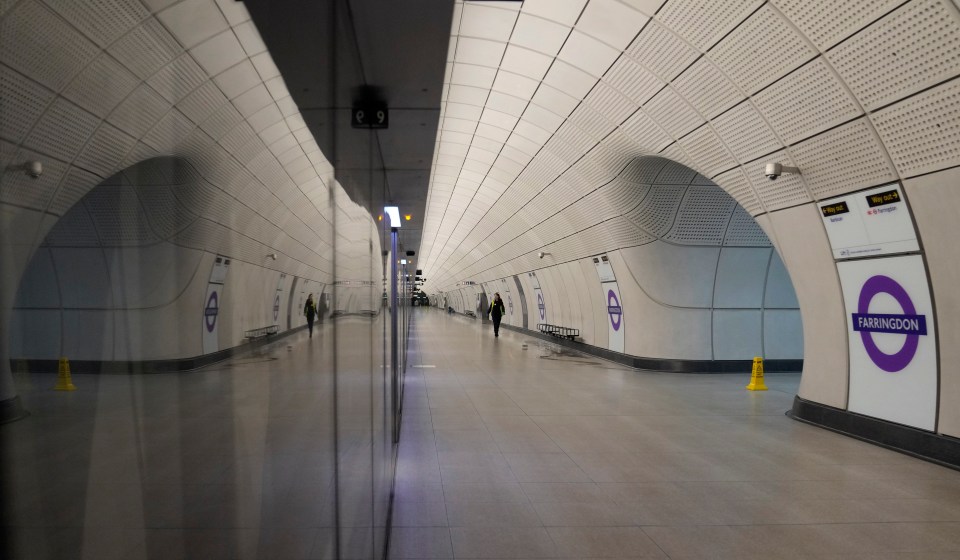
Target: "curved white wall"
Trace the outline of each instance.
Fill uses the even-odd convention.
[[[686,360],[749,360],[758,355],[768,359],[802,359],[804,340],[798,302],[783,263],[762,230],[726,192],[696,174],[662,158],[642,158],[628,165],[620,175],[597,190],[602,193],[613,191],[632,198],[635,207],[620,210],[638,232],[644,244],[614,248],[603,254],[611,264],[619,292],[622,317],[608,314],[608,284],[603,285],[594,260],[598,255],[541,267],[519,274],[527,302],[529,330],[541,322],[580,329],[583,343],[619,351],[611,340],[611,325],[621,321],[624,344],[622,352],[633,356]],[[502,278],[463,288],[471,311],[478,291],[507,293]],[[522,313],[517,308],[503,319],[509,324],[522,325]],[[554,262],[562,251],[549,247],[541,263]],[[541,320],[536,287],[539,286],[545,305],[545,318]]]

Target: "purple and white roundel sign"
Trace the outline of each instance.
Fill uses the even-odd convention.
[[[215,327],[219,309],[218,308],[218,296],[216,291],[212,291],[209,297],[204,310],[204,316],[205,326],[208,332],[212,333]]]
[[[859,332],[866,352],[875,365],[887,372],[899,372],[908,366],[916,354],[919,342],[919,337],[927,335],[926,316],[917,314],[913,302],[904,288],[890,277],[883,275],[876,275],[871,277],[864,283],[859,295],[857,313],[852,314],[853,330]],[[868,307],[875,296],[883,293],[888,294],[896,300],[903,312],[902,314],[871,314]],[[873,333],[888,333],[905,335],[905,340],[900,350],[892,354],[885,353],[877,346],[873,338]]]
[[[610,317],[611,325],[615,331],[619,331],[622,323],[622,319],[623,311],[616,293],[611,288],[607,294],[607,311]]]
[[[545,320],[545,304],[541,293],[537,292],[537,303],[540,317],[541,321]]]

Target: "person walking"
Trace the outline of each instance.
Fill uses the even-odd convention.
[[[495,337],[499,337],[499,329],[502,317],[505,313],[505,306],[498,291],[495,295],[490,307],[490,314],[493,321]]]
[[[312,339],[312,334],[314,322],[317,312],[317,308],[313,298],[313,293],[309,294],[303,311],[306,316],[308,324],[309,336]]]

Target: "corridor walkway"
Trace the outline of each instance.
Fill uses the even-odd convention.
[[[785,418],[797,389],[799,374],[767,374],[768,393],[744,391],[749,375],[687,375],[636,371],[592,357],[577,355],[506,329],[496,340],[489,325],[423,308],[414,314],[397,474],[391,558],[622,558],[768,560],[774,559],[943,560],[960,558],[960,473]]]

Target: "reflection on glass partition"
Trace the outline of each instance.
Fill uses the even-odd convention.
[[[0,104],[0,409],[0,493],[2,558],[385,558],[395,458],[396,396],[387,342],[392,333],[381,295],[386,284],[384,246],[389,236],[367,208],[382,206],[388,196],[373,152],[356,156],[369,163],[367,189],[347,195],[334,168],[343,136],[376,134],[331,126],[318,133],[300,113],[281,76],[265,72],[272,64],[243,2],[203,15],[237,40],[197,44],[208,37],[190,37],[136,1],[116,3],[124,18],[90,27],[81,22],[102,20],[95,3],[7,3],[0,7],[0,80],[6,101],[14,90],[21,102]],[[330,51],[323,68],[333,85],[354,79],[353,58],[337,48],[340,13],[332,1],[316,9],[329,10]],[[314,109],[310,122],[335,122],[335,102]]]

